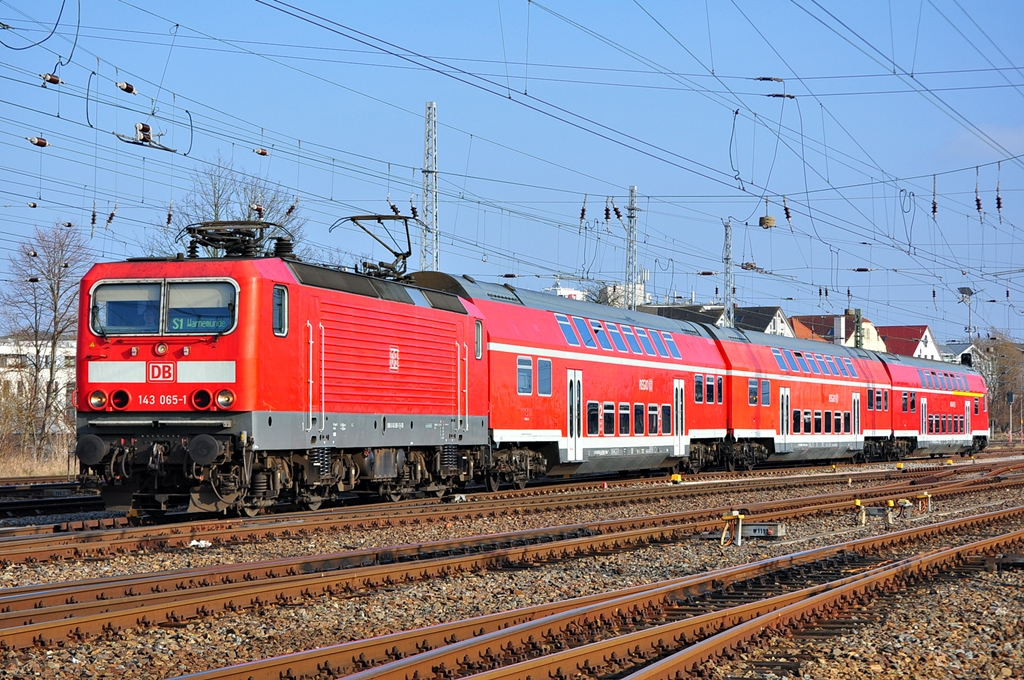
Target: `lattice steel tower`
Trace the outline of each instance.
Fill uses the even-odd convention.
[[[639,279],[637,260],[637,231],[636,227],[637,217],[637,207],[636,203],[637,193],[637,186],[630,186],[629,203],[627,207],[627,235],[626,252],[627,256],[625,278],[625,290],[624,309],[635,310],[637,303],[637,290]]]
[[[424,161],[422,171],[423,180],[422,197],[423,222],[421,244],[420,269],[438,271],[439,267],[439,251],[437,177],[436,102],[426,102]]]

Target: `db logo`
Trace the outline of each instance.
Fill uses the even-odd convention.
[[[395,346],[390,346],[389,361],[389,370],[392,372],[399,372],[399,347]]]
[[[148,382],[174,382],[174,363],[162,363],[150,362],[148,365]]]

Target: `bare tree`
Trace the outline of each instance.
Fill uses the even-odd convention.
[[[75,336],[79,283],[88,262],[86,246],[78,230],[57,224],[49,229],[38,228],[10,257],[9,271],[13,280],[0,291],[0,305],[4,312],[3,322],[8,344],[15,348],[5,381],[8,397],[17,402],[18,429],[35,456],[52,453],[70,440],[72,429],[67,398],[69,384],[60,385],[66,345]]]
[[[980,357],[976,358],[975,367],[985,376],[989,392],[989,414],[993,432],[1004,432],[1011,426],[1016,433],[1020,428],[1021,417],[1024,412],[1024,345],[1017,343],[997,330],[991,330],[988,338],[977,342],[981,350]],[[1008,396],[1011,392],[1014,396],[1013,417],[1011,422],[1011,410]]]
[[[183,231],[185,227],[202,222],[238,220],[263,221],[280,226],[268,230],[267,237],[290,236],[300,249],[304,238],[304,226],[307,220],[301,214],[298,198],[287,193],[281,185],[271,181],[267,178],[249,174],[235,168],[231,160],[219,155],[193,171],[191,176],[192,188],[171,211],[170,225],[161,225],[158,230],[158,236],[150,245],[153,254],[169,255],[184,249]]]

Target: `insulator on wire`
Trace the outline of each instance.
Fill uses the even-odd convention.
[[[125,82],[117,82],[116,85],[117,87],[126,93],[136,95],[137,93],[136,89],[132,84]]]
[[[38,206],[38,204],[36,202],[32,201],[31,201],[27,203],[28,207],[33,208],[39,207]]]
[[[50,144],[45,138],[39,137],[29,137],[31,138],[26,138],[30,143],[39,147],[46,147]]]
[[[258,219],[263,219],[264,209],[263,205],[258,203],[250,205],[250,208],[257,213]]]
[[[932,212],[932,216],[934,222],[937,217],[937,179],[935,175],[933,175],[933,189]]]
[[[581,209],[580,215],[580,219],[581,227],[586,218],[586,213],[587,195],[585,195],[583,205]]]
[[[169,205],[166,220],[166,224],[169,228],[171,226],[173,215],[173,200]]]
[[[787,197],[783,194],[783,200],[784,214],[787,221],[792,231],[793,231],[792,214],[791,210],[788,205]]]
[[[253,152],[261,156],[268,156],[269,154],[268,150],[264,148],[254,148]]]
[[[46,84],[52,84],[59,85],[65,83],[57,75],[50,73],[41,74],[40,75],[44,82],[42,87],[46,87]]]
[[[115,205],[113,209],[110,213],[107,219],[105,227],[109,229],[110,226],[115,217],[116,211],[118,207],[118,203],[115,201]]]
[[[621,220],[623,219],[622,214],[619,208],[612,201],[612,207],[615,215],[617,219]]]
[[[34,250],[30,250],[26,253],[28,257],[38,257],[38,253]]]
[[[70,221],[62,223],[62,226],[66,228],[73,228],[74,224]]]
[[[396,216],[400,215],[400,211],[395,204],[394,204],[389,201],[388,201],[390,207],[392,211]]]
[[[984,216],[982,202],[980,197],[979,184],[977,180],[979,172],[979,168],[976,167],[976,183],[975,192],[976,196],[975,199],[976,204],[976,208],[979,214],[979,220],[983,225],[984,221]]]
[[[418,210],[415,205],[411,196],[410,199],[410,209],[413,220],[418,219]]]
[[[611,213],[610,206],[606,204],[604,211],[605,215],[604,220],[605,218],[605,222],[609,222],[610,221]]]
[[[298,199],[296,199],[296,201],[292,203],[286,211],[285,215],[286,217],[291,216],[294,211],[295,211],[297,207],[297,203]]]

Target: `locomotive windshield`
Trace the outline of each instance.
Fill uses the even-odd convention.
[[[196,335],[225,333],[234,326],[236,289],[231,283],[219,281],[188,282],[104,283],[93,289],[91,325],[95,333],[102,335],[144,334],[187,334]]]

